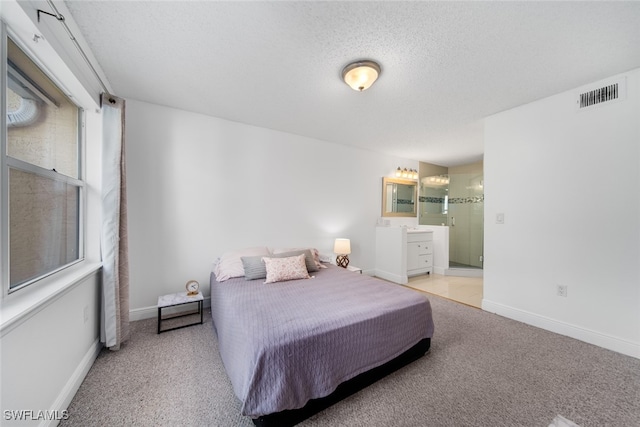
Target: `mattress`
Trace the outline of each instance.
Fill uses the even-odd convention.
[[[374,278],[333,266],[313,273],[314,278],[266,284],[261,280],[248,281],[241,277],[218,283],[211,275],[211,310],[220,353],[235,394],[242,403],[242,414],[254,418],[290,409],[302,408],[309,400],[325,397],[333,392],[339,384],[394,359],[423,339],[431,338],[434,329],[430,304],[426,296],[409,289]]]

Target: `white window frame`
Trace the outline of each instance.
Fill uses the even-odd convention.
[[[2,298],[36,283],[47,277],[52,277],[66,269],[85,260],[86,246],[86,195],[85,170],[85,113],[83,108],[75,103],[78,109],[78,128],[77,132],[78,142],[78,179],[74,178],[10,157],[7,153],[7,125],[6,121],[7,99],[6,93],[8,68],[7,63],[7,41],[9,37],[61,91],[66,92],[63,85],[49,71],[23,44],[19,38],[14,36],[5,23],[0,21],[0,36],[2,45],[0,63],[0,84],[3,89],[0,95],[0,149],[2,153],[0,163],[1,184],[0,189],[1,223],[0,262],[2,274],[0,278],[2,285]],[[9,168],[34,174],[78,187],[79,192],[78,221],[78,258],[68,263],[12,288],[10,283],[9,218]]]

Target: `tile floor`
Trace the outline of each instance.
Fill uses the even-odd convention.
[[[409,278],[409,282],[406,286],[422,291],[433,294],[478,308],[481,308],[483,293],[483,278],[473,277],[468,277],[446,276],[435,274],[429,275],[422,275]]]

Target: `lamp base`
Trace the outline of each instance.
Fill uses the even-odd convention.
[[[349,261],[348,255],[338,255],[336,259],[336,264],[341,267],[346,268],[348,267]]]

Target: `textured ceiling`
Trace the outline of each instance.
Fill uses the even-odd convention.
[[[117,95],[342,144],[366,148],[391,155],[449,166],[480,160],[483,150],[483,117],[620,73],[640,66],[640,2],[335,2],[65,1],[67,5]],[[374,59],[382,66],[381,76],[371,89],[358,94],[340,80],[341,68],[357,59]]]

